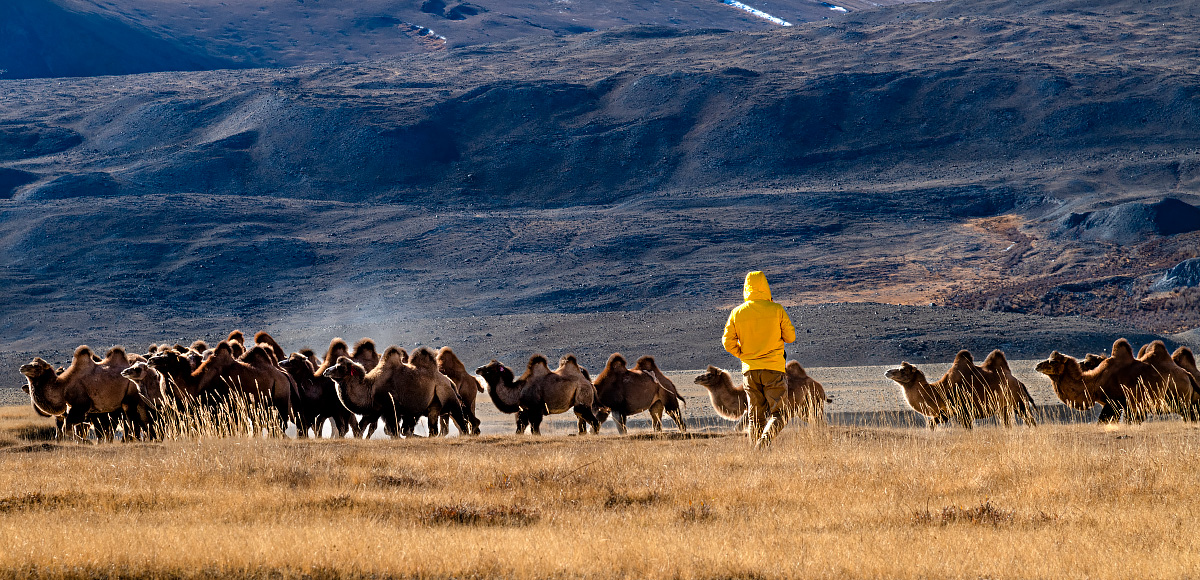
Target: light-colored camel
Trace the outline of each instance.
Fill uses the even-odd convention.
[[[90,348],[85,345],[77,348],[73,355],[72,364],[60,374],[48,363],[39,357],[20,367],[20,372],[26,376],[32,403],[39,411],[51,416],[60,416],[64,418],[60,432],[78,435],[74,427],[86,421],[89,414],[107,414],[120,411],[137,423],[134,428],[141,433],[148,429],[148,405],[137,390],[137,386],[120,373],[131,365],[125,352],[120,346],[110,349],[105,358],[97,362]],[[101,434],[98,426],[97,431],[105,438],[111,438],[111,430]]]
[[[1151,365],[1134,357],[1132,349],[1127,340],[1121,338],[1114,342],[1110,356],[1101,361],[1093,370],[1084,371],[1078,360],[1055,351],[1044,361],[1036,365],[1036,370],[1050,378],[1055,393],[1062,402],[1075,409],[1085,411],[1100,403],[1102,407],[1098,417],[1099,422],[1118,420],[1122,410],[1128,422],[1139,422],[1147,413],[1180,412],[1186,417],[1195,416],[1183,402],[1169,399],[1168,395],[1174,392],[1163,376]]]
[[[784,401],[784,407],[789,417],[802,419],[812,426],[825,425],[824,404],[828,402],[821,384],[810,377],[797,361],[787,361],[785,368],[788,381],[788,392]],[[718,415],[728,420],[738,421],[737,430],[745,430],[748,426],[748,398],[743,386],[734,384],[732,376],[729,372],[714,366],[709,366],[705,373],[695,377],[694,382],[708,390],[711,402]]]
[[[484,391],[477,378],[466,370],[465,366],[449,347],[442,347],[437,354],[438,370],[453,381],[457,390],[457,400],[444,402],[441,415],[439,419],[442,433],[448,432],[450,419],[459,416],[465,419],[465,424],[455,423],[461,434],[479,435],[481,422],[476,415],[476,405],[477,393]],[[459,406],[460,411],[455,413],[453,407]]]
[[[335,364],[325,371],[324,375],[334,380],[339,398],[348,410],[364,416],[383,417],[385,424],[385,432],[391,436],[412,436],[419,418],[423,416],[427,417],[431,426],[431,434],[435,434],[437,415],[441,412],[438,407],[436,393],[443,389],[455,390],[452,381],[437,371],[436,355],[429,348],[423,347],[414,350],[407,364],[400,348],[391,345],[385,352],[377,366],[369,372],[360,364],[345,356],[339,357]]]
[[[662,432],[661,416],[666,408],[666,401],[668,397],[674,401],[674,417],[678,417],[678,398],[663,385],[651,370],[628,369],[626,359],[619,353],[614,353],[609,358],[605,367],[592,382],[596,389],[597,397],[597,419],[602,424],[611,413],[619,433],[625,435],[628,431],[626,424],[628,417],[639,413],[649,411],[654,432]],[[647,366],[654,367],[653,358],[645,362]],[[681,418],[677,418],[677,424],[681,422]]]
[[[997,415],[1005,426],[1011,426],[1011,413],[1028,426],[1037,425],[1033,412],[1037,409],[1025,385],[1013,376],[1003,352],[999,350],[992,351],[982,365],[975,365],[970,351],[962,350],[956,356],[951,366],[937,382],[929,383],[922,371],[904,361],[900,367],[886,372],[885,376],[901,386],[906,399],[912,408],[926,417],[930,428],[954,418],[967,429],[973,428],[973,420]]]
[[[516,434],[522,434],[528,426],[534,435],[540,435],[540,423],[546,415],[566,412],[573,409],[578,419],[579,434],[585,434],[587,425],[591,425],[593,434],[599,431],[599,422],[595,415],[596,390],[573,354],[561,357],[558,369],[551,371],[545,356],[536,353],[528,361],[526,370],[521,377],[515,379],[511,369],[494,359],[475,371],[488,383],[488,392],[493,402],[501,412],[517,415]]]
[[[156,407],[162,403],[167,395],[166,377],[152,367],[146,362],[139,361],[122,370],[120,374],[135,384],[140,394],[149,402]]]

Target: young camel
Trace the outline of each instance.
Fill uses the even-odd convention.
[[[629,416],[649,411],[654,432],[662,432],[662,415],[667,406],[668,399],[673,403],[672,416],[678,425],[682,425],[682,419],[679,415],[678,397],[663,385],[652,370],[627,369],[626,359],[619,353],[614,353],[608,360],[604,369],[593,381],[597,395],[598,421],[602,424],[611,412],[619,433],[623,435],[628,432],[626,421]],[[652,358],[644,357],[638,362],[657,369]],[[686,427],[680,427],[681,433]]]
[[[443,347],[438,351],[437,358],[438,370],[452,380],[457,390],[457,401],[452,403],[448,402],[443,405],[441,416],[439,418],[442,433],[448,433],[450,418],[455,416],[454,407],[458,405],[459,415],[466,419],[466,424],[456,424],[461,434],[479,435],[481,422],[476,415],[476,405],[477,393],[484,391],[478,380],[466,370],[465,366],[449,347]]]
[[[785,405],[791,417],[799,417],[814,426],[825,425],[824,403],[832,401],[825,396],[822,384],[810,377],[797,361],[791,360],[785,366],[788,383],[788,393],[785,399]],[[729,372],[710,365],[705,373],[695,377],[694,382],[708,390],[711,402],[718,415],[728,420],[738,421],[736,429],[742,431],[747,430],[748,412],[748,399],[743,387],[734,385],[732,377]]]
[[[1037,410],[1025,385],[1013,376],[1003,352],[999,350],[992,351],[982,365],[975,365],[970,351],[962,350],[956,356],[951,366],[938,381],[930,384],[920,370],[906,362],[902,362],[901,367],[887,371],[884,375],[901,386],[906,399],[912,408],[926,417],[930,429],[955,417],[967,429],[972,429],[974,419],[998,415],[1005,426],[1011,426],[1010,412],[1028,426],[1036,426],[1036,420],[1032,412]]]
[[[551,372],[545,355],[535,354],[529,359],[525,373],[515,380],[512,370],[494,359],[475,371],[488,382],[488,392],[493,402],[501,412],[517,415],[516,434],[522,434],[528,426],[534,435],[540,435],[540,425],[545,415],[561,413],[573,409],[578,419],[579,434],[585,434],[587,425],[592,425],[592,433],[598,433],[599,423],[593,409],[596,399],[595,388],[573,355],[566,355],[560,359],[559,367]]]

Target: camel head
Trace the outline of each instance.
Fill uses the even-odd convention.
[[[32,361],[20,367],[20,372],[32,381],[45,376],[48,372],[52,377],[54,374],[54,369],[50,364],[38,356]],[[25,388],[28,393],[28,384]]]
[[[1097,355],[1089,352],[1080,363],[1081,370],[1086,371],[1092,370],[1098,367],[1107,357],[1101,355]]]
[[[1052,378],[1060,377],[1067,374],[1067,357],[1057,351],[1053,351],[1047,360],[1038,363],[1034,370]]]
[[[900,367],[886,371],[885,377],[899,384],[905,388],[909,388],[927,382],[924,374],[916,367],[907,362],[902,362]]]
[[[488,385],[493,387],[500,384],[508,386],[513,384],[515,375],[512,370],[493,358],[489,363],[476,369],[475,373],[484,378]]]
[[[728,372],[714,366],[710,365],[704,374],[699,375],[695,377],[694,382],[699,385],[704,387],[709,390],[726,387],[732,387],[732,378]]]
[[[361,380],[366,376],[366,370],[360,365],[348,357],[344,356],[340,356],[335,364],[324,371],[323,376],[341,382],[349,378]]]
[[[151,369],[147,363],[139,361],[133,364],[120,372],[121,376],[136,382],[140,382],[149,378]]]
[[[279,362],[280,367],[294,377],[303,376],[312,376],[315,372],[311,362],[302,353],[294,353],[289,357]]]

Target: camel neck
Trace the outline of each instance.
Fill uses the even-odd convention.
[[[40,376],[37,381],[30,381],[30,394],[34,405],[39,409],[51,415],[60,415],[66,412],[66,406],[64,390],[58,383],[58,378],[52,370]]]

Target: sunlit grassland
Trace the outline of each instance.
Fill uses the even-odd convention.
[[[1179,578],[1200,576],[1200,429],[1178,421],[1115,427],[1087,425],[929,430],[834,427],[823,430],[789,427],[771,451],[752,454],[741,437],[728,434],[686,439],[669,436],[506,436],[394,441],[310,441],[234,438],[101,445],[33,443],[11,430],[42,422],[12,408],[0,415],[0,515],[0,573],[7,577],[187,577],[774,578]]]

